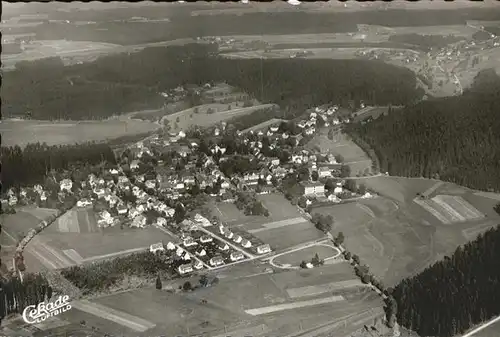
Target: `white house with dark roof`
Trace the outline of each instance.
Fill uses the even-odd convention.
[[[159,251],[164,251],[165,249],[165,248],[162,242],[160,242],[158,243],[152,244],[150,247],[150,251],[151,253],[155,253]]]
[[[179,265],[178,270],[179,274],[183,275],[189,273],[193,271],[192,265],[190,264]]]
[[[271,248],[269,244],[265,244],[258,246],[256,250],[258,254],[265,254],[271,252]]]
[[[210,259],[209,264],[214,267],[215,267],[219,266],[224,265],[224,260],[221,256],[217,256]]]
[[[244,259],[244,254],[242,252],[238,251],[230,253],[230,257],[231,261],[236,262],[234,261],[239,261],[243,259]]]

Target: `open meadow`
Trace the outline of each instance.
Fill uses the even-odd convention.
[[[344,159],[344,163],[348,165],[351,169],[351,176],[357,175],[358,173],[363,174],[367,170],[371,172],[371,160],[362,149],[349,139],[345,134],[340,131],[334,134],[333,140],[328,139],[328,129],[323,129],[314,136],[314,138],[305,146],[310,149],[319,148],[321,153],[330,153],[336,155],[341,155]]]
[[[16,145],[23,147],[28,143],[33,143],[38,142],[50,145],[59,145],[80,143],[94,141],[98,142],[117,138],[128,135],[141,134],[153,131],[159,128],[159,125],[146,121],[116,118],[100,121],[67,121],[59,122],[24,120],[3,120],[0,124],[0,132],[2,135],[2,146],[12,146]]]
[[[332,267],[322,267],[311,270],[285,272],[269,275],[254,275],[236,279],[222,278],[217,285],[185,293],[173,293],[167,290],[161,291],[149,288],[139,289],[104,296],[87,301],[79,301],[71,312],[82,313],[93,325],[105,331],[110,328],[124,336],[141,336],[160,335],[166,331],[174,335],[187,335],[200,334],[214,336],[261,336],[273,334],[285,335],[307,330],[331,322],[334,316],[343,324],[338,327],[349,333],[358,329],[360,324],[372,323],[374,318],[381,315],[382,302],[379,297],[364,287],[353,287],[346,282],[355,277],[349,264]],[[60,316],[71,323],[77,317],[68,312]],[[337,282],[343,290],[336,291],[333,282]],[[329,292],[334,291],[334,295],[324,296]],[[298,287],[294,286],[294,280],[298,281]],[[190,283],[197,284],[195,277]]]
[[[299,212],[296,206],[291,205],[289,201],[285,199],[283,195],[278,193],[258,195],[259,199],[269,211],[269,217],[259,216],[246,216],[232,203],[216,203],[212,205],[212,214],[218,217],[235,231],[243,231],[249,233],[259,241],[269,244],[274,251],[278,251],[292,247],[302,243],[318,240],[325,236],[315,228],[313,224],[303,217]]]
[[[279,256],[272,261],[283,266],[287,266],[299,267],[302,261],[309,262],[314,258],[317,253],[320,260],[323,260],[335,257],[339,254],[339,251],[327,245],[322,245],[318,244],[310,247],[295,251]]]
[[[167,120],[173,131],[185,130],[192,126],[196,126],[207,127],[232,118],[238,116],[246,115],[258,110],[273,107],[275,104],[265,104],[244,108],[237,107],[236,102],[228,104],[216,103],[206,104],[191,108],[172,114],[166,116],[162,118],[161,123]],[[212,109],[213,113],[208,113],[208,109]],[[231,109],[227,108],[231,105]]]
[[[366,263],[375,275],[380,276],[386,285],[392,285],[404,278],[415,274],[434,262],[452,254],[458,246],[474,239],[480,233],[500,223],[500,217],[489,211],[487,218],[480,217],[483,211],[494,204],[492,200],[476,196],[469,190],[453,184],[443,184],[427,179],[417,179],[386,177],[363,179],[368,187],[384,197],[362,200],[358,202],[315,208],[313,212],[332,215],[334,219],[332,235],[342,231],[346,237],[345,244],[349,251],[360,256],[362,263]],[[436,195],[441,202],[438,206],[443,218],[449,219],[445,224],[431,212],[414,201],[416,194],[432,189],[434,185],[439,186],[431,192]]]
[[[59,269],[81,264],[107,259],[147,250],[152,243],[173,241],[173,238],[156,228],[150,227],[144,229],[122,228],[117,227],[105,228],[98,228],[95,224],[95,219],[91,210],[79,209],[74,209],[69,211],[33,239],[26,248],[27,252],[33,257],[30,262],[43,265],[49,269]],[[27,267],[31,267],[27,261]]]

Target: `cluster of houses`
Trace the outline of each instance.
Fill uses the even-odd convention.
[[[271,252],[271,247],[267,244],[263,244],[253,247],[252,242],[239,235],[234,233],[222,225],[219,225],[217,230],[210,231],[208,230],[201,231],[200,227],[207,228],[215,225],[200,214],[196,214],[193,219],[187,219],[183,221],[183,229],[180,233],[181,243],[177,244],[170,242],[166,245],[162,243],[157,243],[150,246],[150,250],[153,254],[159,252],[164,253],[166,252],[173,257],[176,262],[176,268],[179,274],[183,275],[205,267],[212,268],[217,268],[232,263],[236,263],[245,260],[246,256],[244,252],[251,251],[261,255],[266,254]]]

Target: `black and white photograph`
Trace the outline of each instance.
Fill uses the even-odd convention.
[[[1,2],[1,89],[0,336],[17,337],[500,337],[500,1],[477,1],[249,1],[101,2]]]

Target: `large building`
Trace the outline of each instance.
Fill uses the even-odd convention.
[[[319,182],[305,182],[301,184],[302,192],[303,196],[323,195],[325,193],[324,184]]]

